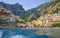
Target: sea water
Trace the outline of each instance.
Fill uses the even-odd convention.
[[[38,29],[20,29],[18,28],[19,29],[15,28],[15,29],[6,29],[6,28],[0,28],[0,38],[54,38],[53,36],[49,36],[48,34],[49,34],[48,31],[47,32],[43,32],[41,29],[38,30]],[[41,30],[41,33],[37,33],[40,32],[40,30]],[[44,29],[46,31],[46,30]],[[42,34],[41,33],[42,33]],[[47,34],[48,33],[48,34]]]

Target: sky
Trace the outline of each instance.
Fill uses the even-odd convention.
[[[37,7],[43,3],[51,1],[49,0],[0,0],[0,2],[8,3],[9,4],[13,4],[18,3],[23,6],[24,9],[26,10]]]

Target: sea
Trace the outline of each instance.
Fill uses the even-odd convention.
[[[15,28],[0,28],[0,38],[60,38],[60,34],[59,36],[60,32],[60,29],[55,29],[57,28],[53,29],[55,28],[45,28],[33,29],[27,29]]]

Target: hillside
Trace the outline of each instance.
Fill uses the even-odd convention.
[[[16,27],[17,25],[16,20],[17,20],[21,19],[19,18],[15,15],[13,14],[11,10],[8,10],[4,8],[4,7],[0,5],[0,27]]]
[[[60,0],[57,0],[53,1],[49,3],[48,4],[45,8],[41,9],[39,8],[37,9],[39,14],[40,14],[42,15],[40,17],[35,20],[32,21],[32,24],[37,27],[40,27],[38,26],[43,27],[51,27],[52,25],[50,24],[58,23],[59,25],[60,21]],[[41,14],[41,13],[42,13],[43,14]],[[57,25],[56,24],[56,26],[57,26]]]
[[[26,16],[29,17],[30,17],[33,12],[35,16],[34,17],[32,16],[34,19],[36,16],[36,19],[43,15],[47,14],[48,13],[55,14],[53,13],[58,13],[60,9],[59,10],[60,0],[56,0],[54,1],[52,0],[51,2],[47,2],[42,4],[39,6],[35,8],[30,9],[26,11],[27,13],[25,14],[29,14]],[[30,20],[32,20],[31,18]],[[27,19],[28,19],[29,18],[27,18]]]
[[[0,2],[0,6],[1,4],[5,9],[10,10],[16,15],[21,17],[22,18],[24,17],[22,17],[24,13],[25,13],[25,11],[23,7],[23,6],[18,3],[14,4],[7,4],[3,2]]]
[[[41,5],[35,8],[33,8],[26,11],[27,13],[26,14],[28,14],[27,17],[30,17],[32,15],[32,13],[34,13],[34,17],[32,16],[34,18],[36,19],[43,15],[46,14],[43,10],[44,9],[50,4],[50,2],[49,3],[47,2],[47,3],[41,4]],[[31,18],[30,20],[32,20]],[[40,11],[40,10],[42,10]],[[42,11],[42,12],[41,11]],[[36,18],[35,17],[36,17]],[[28,19],[28,18],[27,19]],[[29,21],[29,20],[28,21]]]
[[[22,25],[24,27],[26,26],[27,27],[31,26],[31,27],[52,27],[52,25],[54,26],[55,25],[54,23],[56,23],[60,25],[59,23],[60,23],[60,0],[54,0],[54,1],[46,2],[46,3],[42,4],[39,6],[35,8],[33,8],[26,11],[23,8],[20,4],[17,3],[17,4],[6,4],[6,3],[0,2],[0,4],[2,6],[2,8],[4,8],[5,11],[9,11],[7,13],[9,13],[9,15],[7,16],[4,12],[5,16],[2,15],[3,17],[2,18],[7,20],[11,16],[13,20],[14,21],[15,20],[15,23],[17,23],[18,26],[21,26]],[[4,18],[6,16],[6,18]],[[9,15],[11,15],[9,16]],[[23,20],[23,19],[25,19]],[[0,9],[1,10],[1,9]],[[1,11],[2,12],[2,11]],[[1,13],[2,14],[2,13]],[[7,19],[6,19],[7,18]],[[21,22],[20,22],[21,21]],[[23,21],[23,22],[22,21]],[[1,24],[2,24],[2,23]]]

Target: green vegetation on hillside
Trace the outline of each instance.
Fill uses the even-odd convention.
[[[60,27],[60,23],[55,23],[51,25],[53,26],[51,27]]]
[[[0,26],[6,26],[7,22],[7,20],[0,19]]]

